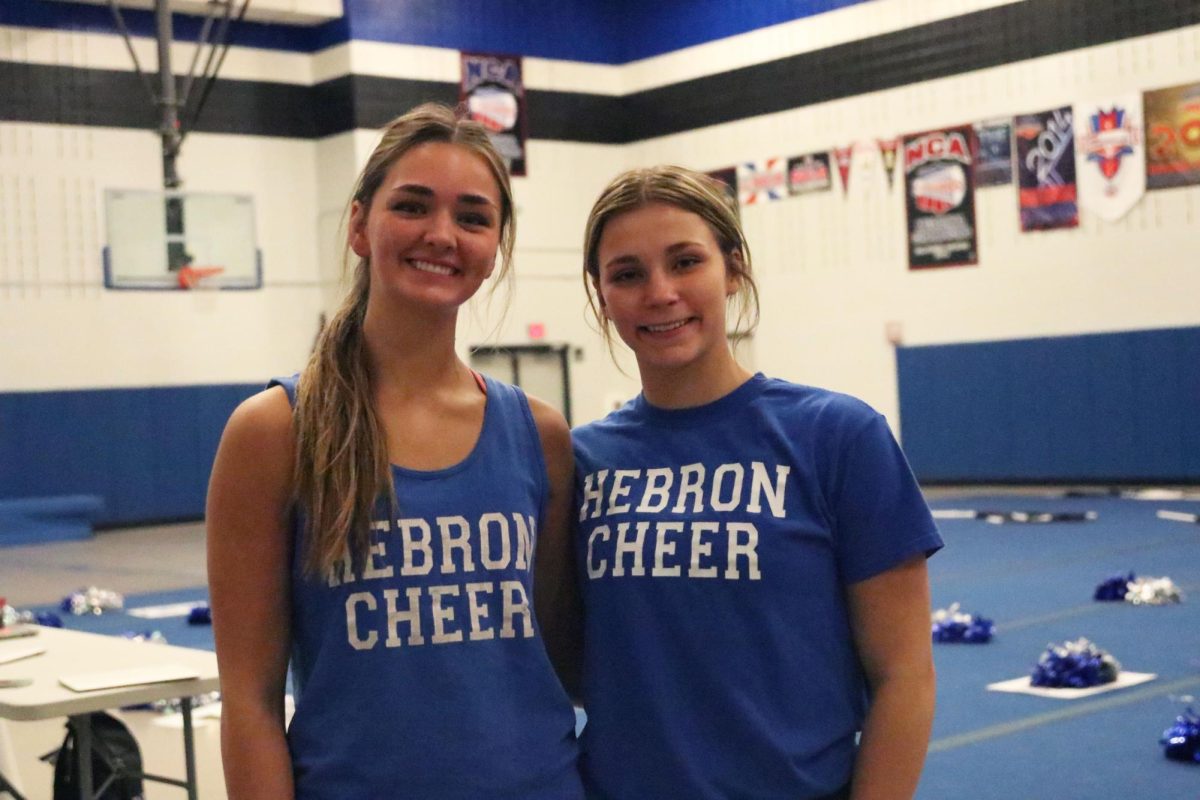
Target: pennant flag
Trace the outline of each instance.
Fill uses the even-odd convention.
[[[897,159],[897,152],[899,141],[896,137],[889,139],[876,139],[880,151],[888,186],[889,192],[892,188],[894,183],[894,171]]]
[[[1073,116],[1071,106],[1016,117],[1014,129],[1016,144],[1021,228],[1025,231],[1078,227],[1077,193],[1075,168]]]
[[[843,148],[834,147],[833,151],[841,179],[844,191],[848,193],[849,180],[854,144],[853,143]]]
[[[1073,111],[1076,142],[1076,168],[1079,204],[1108,221],[1116,221],[1126,214],[1144,194],[1146,187],[1145,152],[1143,139],[1142,96],[1134,93],[1097,103],[1076,104]]]
[[[786,158],[770,158],[763,160],[744,163],[738,167],[737,184],[739,197],[742,205],[753,205],[780,199],[787,195]]]

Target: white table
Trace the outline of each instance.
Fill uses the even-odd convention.
[[[38,635],[0,641],[0,653],[34,646],[45,647],[46,653],[0,666],[0,678],[32,678],[32,685],[15,688],[0,688],[0,720],[33,721],[66,716],[76,724],[81,771],[81,799],[93,800],[91,765],[91,734],[89,713],[168,699],[180,699],[182,708],[186,781],[146,774],[141,777],[186,788],[189,800],[197,799],[191,697],[219,689],[216,655],[211,652],[62,629],[40,627]],[[58,677],[96,671],[152,666],[178,665],[192,669],[199,677],[194,679],[103,689],[86,692],[74,692],[60,685]],[[24,800],[0,775],[0,792],[5,788],[19,800]]]

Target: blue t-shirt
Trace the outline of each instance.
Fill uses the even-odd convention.
[[[835,792],[849,781],[866,706],[866,685],[851,633],[844,588],[943,546],[918,486],[883,417],[855,398],[758,375],[714,403],[683,410],[655,409],[640,396],[606,418],[574,430],[578,519],[576,553],[585,609],[583,773],[590,795],[605,800],[812,798]]]
[[[296,522],[292,590],[292,669],[297,707],[288,732],[298,800],[373,798],[417,800],[581,800],[583,792],[578,772],[573,709],[548,660],[531,605],[533,558],[547,494],[547,476],[539,438],[524,394],[512,386],[489,379],[483,427],[474,449],[461,463],[438,471],[418,471],[392,466],[397,518],[375,522],[369,559],[357,568],[343,566],[319,581],[301,573],[302,539]],[[280,380],[294,404],[295,378]]]

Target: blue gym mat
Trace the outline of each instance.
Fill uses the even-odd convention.
[[[1035,524],[993,524],[980,520],[938,520],[947,547],[928,562],[934,609],[959,602],[964,610],[994,619],[997,635],[988,645],[934,645],[938,677],[938,705],[928,759],[917,800],[1150,800],[1197,797],[1200,790],[1200,767],[1165,760],[1158,738],[1183,708],[1178,696],[1200,696],[1200,525],[1157,519],[1158,508],[1200,514],[1200,503],[1143,501],[1107,497],[1059,498],[982,496],[932,502],[934,509],[983,509],[1001,511],[1096,511],[1094,521]],[[1157,673],[1156,681],[1075,701],[986,691],[986,684],[1027,675],[1046,645],[1083,637],[1110,652],[1130,671]],[[211,627],[187,625],[186,616],[145,621],[124,613],[77,617],[59,612],[67,627],[115,635],[159,630],[171,644],[212,650]],[[1184,593],[1184,604],[1158,607],[1094,602],[1094,586],[1112,575],[1131,571],[1146,577],[1170,576]],[[207,602],[206,588],[127,596],[126,609],[183,602]]]

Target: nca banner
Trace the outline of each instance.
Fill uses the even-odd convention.
[[[467,53],[461,54],[460,102],[465,105],[471,118],[481,123],[487,130],[495,148],[508,164],[510,175],[526,176],[526,150],[527,128],[526,102],[522,76],[522,62],[520,57]]]
[[[903,136],[903,149],[910,269],[933,267],[970,265],[977,263],[976,226],[972,161],[972,126],[961,127]]]
[[[1116,221],[1126,214],[1144,194],[1146,189],[1145,149],[1143,139],[1142,96],[1136,92],[1099,102],[1082,103],[1074,105],[1075,151],[1079,204],[1107,221]]]

